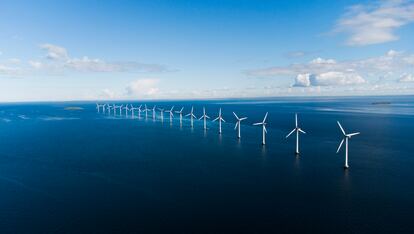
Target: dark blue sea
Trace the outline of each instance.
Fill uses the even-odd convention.
[[[184,108],[185,115],[194,106],[197,118],[201,115],[203,105],[210,117],[215,118],[221,106],[224,120],[223,133],[219,136],[217,122],[207,122],[208,131],[204,131],[202,121],[195,121],[194,129],[190,128],[189,118],[185,118],[181,127],[176,114],[171,124],[166,113],[163,123],[158,116],[154,122],[150,112],[148,120],[129,117],[98,112],[93,102],[31,103],[0,104],[0,233],[414,233],[414,96],[391,97],[286,98],[200,101],[120,102],[116,104],[145,104],[151,106]],[[347,132],[362,132],[349,141],[349,170],[344,170],[344,151],[335,154],[342,136],[336,121],[340,121]],[[300,127],[307,133],[300,136],[300,156],[295,156],[295,137],[284,138],[294,127],[294,113],[298,113]],[[265,112],[269,112],[266,145],[261,145],[261,128],[251,124],[262,121]],[[241,123],[241,140],[236,139],[235,122],[232,111],[249,118]]]

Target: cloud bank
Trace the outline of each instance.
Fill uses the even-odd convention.
[[[361,46],[384,43],[400,39],[396,33],[397,29],[403,26],[414,22],[414,2],[406,0],[388,0],[377,2],[379,3],[364,5],[355,5],[348,8],[346,12],[337,22],[333,32],[338,33],[345,33],[350,35],[345,44],[352,46]]]

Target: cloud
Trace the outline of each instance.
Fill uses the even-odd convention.
[[[159,93],[159,89],[157,86],[160,80],[156,79],[138,79],[136,80],[131,82],[126,88],[127,95],[137,97],[146,97],[155,95]]]
[[[312,86],[317,84],[322,85],[343,85],[360,84],[364,80],[370,78],[378,80],[379,77],[389,76],[396,76],[412,68],[414,64],[414,54],[413,54],[391,50],[381,56],[373,57],[364,59],[339,61],[332,59],[316,58],[306,63],[296,63],[285,66],[278,66],[245,71],[247,75],[255,77],[282,77],[291,76],[296,77],[294,84],[296,86]],[[331,81],[336,79],[336,82],[328,82],[329,79]],[[313,79],[315,82],[309,84]],[[337,78],[333,78],[335,75]],[[322,82],[325,78],[326,80]]]
[[[50,44],[43,44],[39,47],[47,52],[46,56],[48,59],[55,60],[65,60],[69,58],[68,55],[68,54],[65,48],[56,45]]]
[[[381,1],[374,4],[362,5],[355,5],[348,8],[346,12],[337,22],[333,32],[336,33],[344,33],[349,34],[349,38],[347,39],[346,44],[352,46],[362,46],[374,44],[378,44],[397,40],[400,38],[395,34],[395,30],[414,21],[414,2],[405,0],[388,0],[384,1]]]
[[[115,92],[111,90],[106,88],[107,89],[103,89],[100,96],[106,99],[112,99],[116,97],[116,96]]]
[[[46,58],[53,62],[47,61],[30,61],[29,63],[31,67],[38,69],[51,70],[55,74],[67,70],[81,72],[153,72],[163,72],[172,71],[164,65],[156,64],[149,64],[136,62],[132,61],[116,62],[107,62],[101,59],[95,58],[89,58],[88,56],[84,56],[80,58],[70,57],[67,52],[66,48],[59,46],[51,44],[43,44],[39,47],[46,51]]]
[[[408,82],[414,82],[414,75],[412,74],[402,74],[399,80],[398,81],[403,83]]]
[[[294,86],[298,87],[321,86],[334,86],[349,85],[364,84],[366,81],[359,75],[355,73],[332,72],[325,72],[327,73],[315,74],[300,74],[296,77]]]

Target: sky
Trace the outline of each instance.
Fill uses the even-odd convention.
[[[414,94],[414,1],[406,0],[362,1],[291,0],[281,1],[214,0],[170,1],[153,0],[127,1],[40,1],[1,0],[0,5],[0,102],[96,100],[186,99],[237,98],[291,96],[333,96]]]

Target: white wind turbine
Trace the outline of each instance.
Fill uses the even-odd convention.
[[[170,124],[172,121],[173,116],[174,118],[174,111],[173,113],[174,106],[172,106],[171,109],[166,111],[168,113],[169,113]]]
[[[148,109],[146,104],[144,105],[145,119],[149,118],[148,117],[148,113],[149,109]]]
[[[190,116],[190,121],[192,129],[193,127],[193,118],[197,118],[196,117],[193,113],[193,109],[194,110],[192,106],[191,110],[192,111],[188,114],[184,116]]]
[[[285,137],[287,138],[292,134],[295,132],[296,132],[296,149],[295,153],[298,154],[299,154],[299,133],[307,134],[306,133],[306,132],[301,129],[298,125],[298,121],[297,114],[295,114],[295,128]]]
[[[345,163],[344,167],[345,169],[349,168],[348,161],[348,142],[351,137],[357,135],[361,133],[359,132],[348,134],[346,134],[346,133],[341,125],[339,121],[337,121],[338,125],[339,126],[341,131],[343,134],[343,138],[337,150],[337,154],[338,153],[342,146],[345,140]]]
[[[117,105],[115,104],[114,103],[112,108],[114,113],[114,116],[116,116],[116,113]]]
[[[140,120],[141,116],[142,108],[141,110],[142,104],[137,108],[138,112],[138,117]]]
[[[152,116],[154,121],[155,121],[156,115],[156,105],[154,105],[152,109]]]
[[[199,120],[203,119],[204,126],[204,130],[208,129],[206,127],[206,119],[208,118],[209,120],[210,117],[206,115],[205,107],[203,107],[203,114],[199,119]]]
[[[162,122],[164,119],[164,108],[158,108],[158,109],[160,112],[160,118]]]
[[[267,111],[265,115],[265,116],[262,122],[252,124],[255,125],[262,125],[262,145],[265,145],[265,135],[267,132],[266,127],[265,127],[267,123],[266,122],[267,117],[268,113]]]
[[[130,107],[131,106],[130,108],[132,116],[132,118],[134,118],[135,112],[135,110],[139,110],[140,107],[134,107],[131,103]]]
[[[183,115],[182,115],[184,107],[182,107],[180,111],[174,111],[179,114],[180,120],[180,125],[182,125],[182,119]]]
[[[119,115],[122,116],[122,113],[123,105],[122,103],[119,107],[118,105],[119,109]]]
[[[246,119],[248,118],[246,117],[239,118],[234,111],[233,113],[237,120],[236,124],[234,129],[236,130],[237,128],[238,134],[237,136],[240,140],[241,136],[241,121],[245,120]]]
[[[107,109],[106,107],[108,114],[111,114],[111,110],[112,106],[108,104],[107,105]]]
[[[222,122],[226,122],[222,117],[222,115],[221,108],[219,109],[219,113],[218,117],[213,120],[213,122],[217,121],[218,119],[219,123],[219,134],[223,133],[222,132],[222,123],[220,122],[224,121]]]
[[[128,117],[128,111],[131,109],[127,106],[129,105],[127,103],[122,109],[126,110],[125,111],[125,116]]]
[[[98,114],[100,111],[101,106],[102,107],[104,112],[105,104],[100,104],[96,103],[96,107]]]

